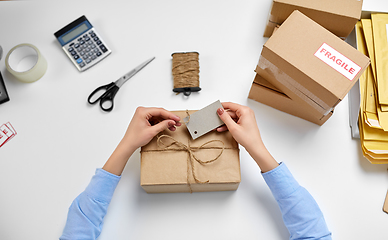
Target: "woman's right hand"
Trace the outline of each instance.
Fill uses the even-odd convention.
[[[263,172],[269,171],[277,167],[278,164],[268,151],[264,145],[263,141],[262,141],[260,132],[256,122],[255,114],[254,114],[253,110],[246,106],[244,106],[234,103],[226,102],[222,104],[225,109],[219,108],[217,111],[218,115],[225,124],[225,125],[218,128],[217,127],[217,131],[222,132],[228,130],[232,135],[235,140],[243,146],[257,163]]]
[[[218,128],[217,131],[222,132],[228,130],[232,135],[237,142],[239,142],[249,153],[251,148],[257,147],[258,144],[262,144],[262,141],[259,129],[258,128],[253,110],[246,106],[244,106],[234,103],[229,102],[225,102],[221,104],[223,105],[224,109],[220,108],[217,111],[218,115],[225,124],[224,126]]]

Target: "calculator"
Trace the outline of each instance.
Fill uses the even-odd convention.
[[[75,20],[58,31],[54,33],[55,36],[61,45],[63,50],[73,63],[80,72],[84,71],[88,69],[96,64],[109,55],[111,51],[101,37],[96,31],[92,25],[85,16],[81,16],[81,17]]]

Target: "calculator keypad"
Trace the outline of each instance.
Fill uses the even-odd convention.
[[[91,29],[74,40],[70,43],[63,47],[65,51],[67,51],[69,56],[80,71],[85,70],[101,60],[110,53],[110,51],[101,40],[95,32],[94,29]]]

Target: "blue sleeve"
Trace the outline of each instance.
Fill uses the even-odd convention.
[[[278,204],[282,213],[283,220],[290,234],[290,239],[294,240],[299,239],[312,239],[331,240],[331,234],[328,229],[322,213],[319,207],[314,199],[307,190],[298,184],[284,163],[281,163],[278,167],[268,172],[262,174]]]
[[[59,240],[76,239],[91,239],[95,240],[101,233],[103,222],[105,216],[110,202],[116,187],[121,177],[110,173],[102,169],[97,169],[96,172],[91,181],[84,191],[74,200],[69,209],[67,221],[62,235]]]

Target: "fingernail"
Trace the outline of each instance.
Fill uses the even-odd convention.
[[[224,113],[224,109],[222,108],[218,108],[217,111],[218,114],[221,115]]]

